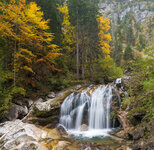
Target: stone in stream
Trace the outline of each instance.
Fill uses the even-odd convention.
[[[57,145],[52,149],[55,150],[65,150],[67,146],[71,144],[70,142],[64,141],[59,141]]]
[[[81,131],[88,131],[88,126],[86,124],[82,124],[79,129]]]

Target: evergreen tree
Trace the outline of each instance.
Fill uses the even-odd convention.
[[[132,60],[133,58],[133,51],[130,44],[128,42],[128,44],[125,50],[124,56],[124,60],[129,61],[127,60]]]

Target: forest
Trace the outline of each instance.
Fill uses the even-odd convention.
[[[45,98],[48,93],[52,91],[56,93],[60,91],[80,84],[84,86],[92,84],[96,85],[112,83],[118,78],[125,79],[130,78],[129,82],[124,83],[124,87],[128,94],[128,97],[121,96],[121,110],[129,112],[127,118],[132,126],[136,126],[144,122],[149,123],[152,127],[154,116],[154,43],[154,4],[152,0],[147,1],[141,0],[134,1],[116,0],[111,1],[107,0],[41,0],[0,0],[0,122],[8,121],[5,116],[16,101],[27,99],[33,99],[34,101],[40,97]],[[134,14],[139,5],[139,11],[151,14],[140,19],[138,14]],[[150,131],[146,130],[144,136],[145,140],[151,137]],[[135,120],[134,114],[141,114],[141,121]],[[129,7],[134,9],[128,11]],[[119,114],[120,112],[116,109]]]

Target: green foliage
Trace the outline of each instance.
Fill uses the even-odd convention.
[[[144,86],[144,90],[145,90],[150,93],[154,93],[154,78],[147,81],[144,81],[143,86]]]
[[[131,44],[128,44],[125,50],[124,57],[124,59],[128,61],[128,60],[132,60],[133,58],[133,51],[130,45]]]
[[[122,102],[122,109],[125,109],[123,110],[127,109],[130,105],[134,98],[135,97],[131,97],[131,99],[129,96],[128,98],[124,98]]]
[[[123,72],[121,68],[119,67],[117,67],[112,58],[110,58],[106,60],[104,58],[100,58],[96,64],[95,65],[95,79],[102,81],[100,82],[104,81],[106,82],[111,81],[115,79],[123,76]]]
[[[146,47],[147,43],[145,36],[141,34],[140,36],[139,34],[139,45],[138,43],[137,48],[140,52],[141,51]]]
[[[129,88],[128,93],[129,91],[130,98],[126,99],[124,99],[123,104],[123,109],[126,109],[129,104],[129,118],[131,122],[135,125],[136,125],[135,119],[133,116],[134,113],[141,113],[145,112],[144,118],[143,119],[147,121],[150,121],[153,117],[154,119],[154,106],[153,108],[154,100],[153,102],[154,98],[154,70],[153,66],[154,64],[153,45],[152,47],[145,50],[146,55],[147,54],[146,58],[142,59],[138,59],[136,62],[132,63],[131,68],[132,68],[132,72],[131,76],[132,76],[131,80],[129,82]]]

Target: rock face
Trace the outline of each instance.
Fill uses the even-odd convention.
[[[154,2],[150,1],[149,2],[145,0],[141,2],[136,3],[135,0],[121,0],[121,2],[118,2],[118,0],[116,1],[109,2],[107,1],[102,3],[102,1],[99,5],[100,9],[100,12],[105,14],[108,18],[112,19],[116,24],[118,16],[118,10],[119,12],[119,16],[121,20],[125,17],[127,13],[131,11],[131,13],[132,11],[135,17],[136,15],[136,18],[139,23],[143,23],[146,19],[147,18],[152,16],[153,14],[152,3]],[[119,10],[120,7],[120,12]],[[150,8],[151,6],[151,9]]]
[[[46,98],[46,100],[39,98],[39,99],[35,101],[34,106],[32,111],[24,121],[25,122],[27,122],[43,126],[49,125],[54,128],[57,124],[59,120],[59,115],[61,104],[65,98],[69,95],[74,91],[78,90],[82,87],[79,85],[72,87],[60,92],[55,94],[56,93],[51,92]]]
[[[7,115],[6,113],[6,117],[9,121],[14,120],[18,118],[21,119],[28,114],[28,108],[25,106],[21,106],[14,104],[10,109],[8,113]]]

